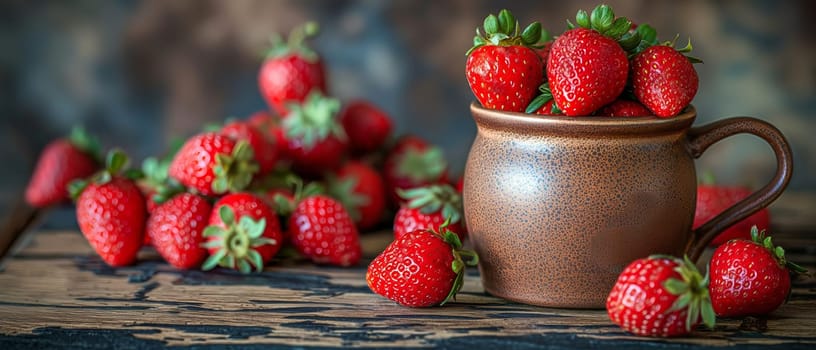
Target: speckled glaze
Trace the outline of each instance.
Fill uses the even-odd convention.
[[[652,118],[546,117],[488,110],[474,103],[470,109],[479,130],[469,154],[464,177],[464,209],[470,237],[479,256],[484,287],[489,293],[515,301],[543,306],[577,308],[603,308],[608,294],[618,275],[630,261],[656,253],[679,255],[686,253],[696,260],[707,243],[720,231],[772,202],[787,186],[792,170],[790,149],[781,133],[771,125],[756,119],[745,117],[727,119],[697,128],[690,128],[696,116],[693,106],[677,117],[666,119]],[[777,174],[768,185],[693,232],[691,228],[695,208],[696,182],[694,160],[710,145],[730,135],[748,132],[769,142],[777,157]]]

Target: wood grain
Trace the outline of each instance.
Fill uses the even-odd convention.
[[[110,268],[96,256],[80,234],[73,232],[41,232],[28,236],[28,244],[8,260],[0,276],[0,349],[37,347],[104,348],[223,345],[279,345],[326,348],[355,346],[376,348],[409,347],[480,348],[486,347],[513,348],[594,348],[608,346],[616,348],[739,347],[816,348],[816,281],[811,277],[796,280],[790,301],[765,320],[721,320],[714,331],[699,329],[693,337],[674,339],[645,339],[629,335],[610,322],[604,310],[572,310],[543,308],[513,303],[484,294],[476,271],[467,274],[464,288],[455,302],[442,307],[422,309],[405,308],[371,293],[365,283],[365,265],[348,269],[321,267],[293,260],[277,261],[261,274],[246,276],[223,270],[208,272],[176,270],[163,263],[153,250],[146,249],[141,253],[139,264],[125,268]],[[813,270],[816,265],[816,239],[781,235],[778,244],[790,243],[789,255]],[[390,241],[390,232],[364,236],[365,253],[370,259]]]

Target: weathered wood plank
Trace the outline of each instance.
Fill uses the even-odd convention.
[[[141,254],[139,264],[125,268],[110,268],[97,258],[79,233],[72,232],[49,232],[33,235],[28,245],[8,261],[0,276],[0,348],[38,346],[99,347],[135,347],[209,345],[284,345],[308,347],[475,347],[557,348],[600,347],[630,348],[648,346],[660,348],[737,346],[741,349],[759,345],[786,348],[816,348],[816,279],[797,279],[790,302],[764,321],[768,330],[741,329],[742,320],[722,320],[714,331],[698,330],[694,337],[668,340],[638,338],[627,334],[611,323],[603,310],[571,310],[544,308],[508,302],[485,294],[475,271],[466,276],[465,287],[455,302],[440,308],[418,309],[404,308],[371,293],[364,282],[365,266],[348,269],[313,266],[302,262],[280,261],[258,275],[244,276],[228,271],[179,271],[163,263],[154,252],[147,250]],[[814,269],[814,239],[791,237],[791,256]],[[390,232],[364,236],[365,255],[372,257],[390,241]]]

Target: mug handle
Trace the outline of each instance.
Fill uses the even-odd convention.
[[[777,168],[776,173],[772,180],[759,190],[725,210],[693,231],[692,238],[687,247],[686,252],[692,261],[697,261],[706,247],[718,234],[739,221],[767,206],[779,197],[789,182],[792,172],[792,152],[785,138],[777,128],[764,121],[749,117],[735,117],[718,121],[698,127],[691,128],[687,135],[687,143],[689,151],[694,158],[699,158],[706,149],[713,144],[729,136],[742,133],[750,133],[763,139],[771,146],[777,161]]]

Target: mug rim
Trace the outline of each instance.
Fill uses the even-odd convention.
[[[683,112],[676,116],[668,118],[661,118],[653,116],[635,117],[569,116],[547,116],[488,109],[482,106],[475,100],[470,106],[471,113],[478,125],[482,125],[498,129],[522,130],[529,131],[540,130],[549,132],[554,131],[565,133],[591,133],[595,134],[602,133],[656,133],[683,130],[689,128],[696,117],[696,108],[690,104]]]

